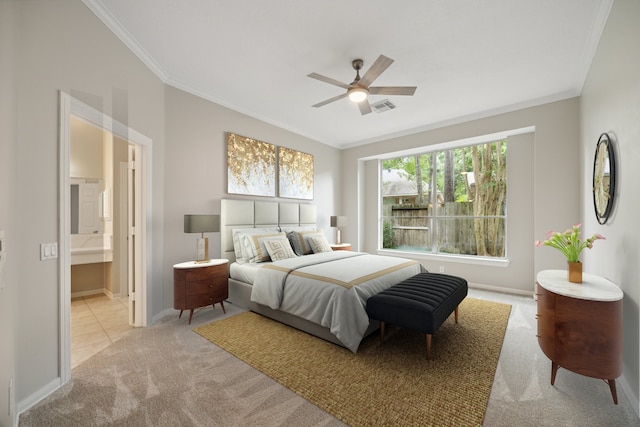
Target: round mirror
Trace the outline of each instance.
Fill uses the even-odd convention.
[[[607,133],[603,133],[599,138],[596,148],[593,173],[593,196],[596,218],[600,224],[606,223],[612,209],[613,205],[615,189],[615,156],[612,143]]]

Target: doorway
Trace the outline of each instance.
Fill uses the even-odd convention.
[[[151,192],[150,160],[151,156],[151,140],[145,136],[65,93],[60,92],[60,202],[59,268],[60,274],[60,374],[63,384],[71,377],[71,289],[72,265],[108,266],[105,270],[106,283],[115,283],[120,286],[104,287],[109,299],[117,299],[121,306],[116,308],[128,315],[125,323],[137,327],[147,325],[147,295],[146,277],[149,270],[147,251],[151,248],[147,231],[151,225],[147,218],[147,207]],[[112,146],[105,150],[107,160],[93,169],[105,168],[104,182],[94,176],[83,178],[75,163],[72,167],[71,146],[72,122],[76,118],[94,127],[113,141],[120,141],[122,149],[115,163]],[[72,243],[72,221],[83,215],[71,211],[72,183],[79,181],[97,181],[99,193],[96,204],[86,211],[91,215],[98,213],[98,228],[87,234],[79,236],[84,247]],[[126,208],[121,207],[123,198],[117,193],[126,188]],[[126,185],[122,183],[121,163],[126,165]],[[114,253],[117,276],[114,280],[112,270]],[[85,292],[90,296],[100,284]],[[123,246],[126,253],[124,258],[121,253]],[[121,282],[120,277],[126,277],[126,283]],[[75,295],[84,298],[83,291]],[[106,169],[102,164],[111,164]],[[88,223],[94,221],[90,216]],[[122,218],[123,211],[127,215]]]

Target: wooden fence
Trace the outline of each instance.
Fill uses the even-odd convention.
[[[436,252],[442,253],[465,254],[475,255],[477,251],[474,231],[473,202],[450,202],[438,207],[438,216],[434,219],[431,207],[427,205],[413,204],[383,205],[384,229],[384,247],[424,250],[426,252],[432,252],[434,243],[436,244]],[[438,221],[436,242],[432,242],[430,230],[434,225],[433,221]]]

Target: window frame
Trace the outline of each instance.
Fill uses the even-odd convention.
[[[378,177],[378,190],[377,194],[378,200],[378,225],[377,254],[390,256],[407,257],[415,259],[445,262],[453,262],[498,267],[507,267],[510,262],[508,251],[508,235],[509,231],[508,212],[509,199],[507,197],[504,217],[505,229],[504,246],[504,257],[492,257],[473,255],[438,253],[413,251],[398,249],[383,248],[384,228],[382,182],[383,161],[398,158],[426,154],[464,147],[469,147],[502,140],[508,141],[510,136],[531,132],[536,128],[532,127],[519,129],[442,143],[418,147],[413,149],[387,153],[383,156],[379,156],[377,165]]]

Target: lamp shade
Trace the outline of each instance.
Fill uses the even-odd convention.
[[[184,215],[184,233],[189,233],[220,232],[220,215]]]
[[[347,217],[345,216],[331,216],[330,219],[330,226],[333,227],[345,227],[347,224]]]

